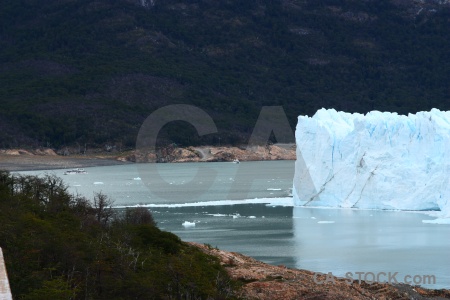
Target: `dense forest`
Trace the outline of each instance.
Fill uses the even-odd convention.
[[[235,282],[231,281],[216,257],[208,256],[197,249],[184,243],[174,234],[159,230],[154,221],[151,213],[145,208],[128,209],[121,212],[111,208],[111,200],[103,194],[97,194],[92,201],[80,196],[70,195],[61,179],[53,176],[36,177],[32,176],[15,176],[0,170],[0,245],[3,251],[11,287],[14,299],[31,299],[35,300],[62,299],[233,299],[233,294],[237,286]]]
[[[167,141],[182,144],[245,144],[263,106],[278,105],[283,107],[293,129],[298,115],[311,115],[321,107],[363,113],[371,110],[392,111],[404,114],[435,108],[450,110],[450,4],[446,1],[381,0],[377,1],[330,0],[235,0],[223,1],[201,0],[47,0],[0,0],[0,148],[19,147],[60,147],[73,145],[134,147],[138,130],[147,116],[157,109],[169,104],[192,104],[204,110],[214,119],[219,132],[200,138],[190,125],[175,122],[166,126],[160,135]]]

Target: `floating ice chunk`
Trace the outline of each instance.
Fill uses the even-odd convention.
[[[319,221],[316,223],[321,224],[331,224],[336,222],[334,221]]]
[[[97,185],[102,185],[105,183],[101,182],[95,182],[92,184]]]
[[[141,178],[140,177],[136,177],[132,179],[136,181],[141,181]]]
[[[268,188],[267,191],[280,191],[283,189],[279,188]]]
[[[420,112],[406,116],[395,113],[372,111],[365,115],[339,112],[333,109],[320,109],[313,117],[299,116],[296,131],[297,157],[293,189],[294,204],[298,206],[318,206],[373,209],[416,210],[441,210],[440,218],[450,218],[450,111],[441,111],[434,109],[428,112]]]
[[[437,218],[439,219],[429,220],[422,220],[423,223],[436,224],[450,224],[450,218]]]
[[[255,216],[248,216],[249,219],[255,219],[257,217]]]
[[[195,222],[184,221],[186,222],[182,223],[182,226],[187,227],[195,227]]]
[[[189,203],[167,204],[144,204],[141,206],[147,207],[172,207],[170,208],[177,207],[191,207],[222,206],[227,205],[250,204],[266,204],[266,206],[274,207],[279,206],[286,206],[290,207],[293,206],[293,202],[292,198],[288,197],[284,197],[280,198],[261,198],[238,200],[221,200],[215,201],[195,202]],[[141,205],[122,205],[120,206],[115,206],[115,208],[119,208],[134,207]],[[207,213],[206,211],[201,213]]]

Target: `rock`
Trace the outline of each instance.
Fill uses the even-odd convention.
[[[450,290],[432,290],[421,288],[417,288],[407,285],[392,285],[385,283],[377,283],[369,284],[362,281],[360,285],[357,281],[349,284],[343,279],[336,279],[334,283],[319,284],[314,281],[315,277],[313,272],[306,270],[291,269],[284,266],[272,266],[235,252],[229,252],[192,242],[187,243],[196,247],[208,254],[218,257],[220,261],[232,279],[242,282],[242,287],[236,296],[243,299],[254,299],[267,300],[278,299],[282,300],[299,299],[434,299],[450,298]],[[320,281],[325,281],[325,274],[317,277]]]
[[[142,163],[155,162],[214,162],[222,162],[226,161],[231,162],[237,159],[241,161],[279,160],[296,160],[295,146],[291,145],[284,145],[280,146],[274,145],[252,147],[248,149],[243,149],[239,147],[193,147],[181,148],[171,145],[164,148],[159,149],[155,152],[145,154],[137,150],[121,156],[116,157],[116,160]]]
[[[189,148],[185,149],[186,148],[182,148],[175,151],[173,152],[177,152],[173,154],[176,158],[181,159],[185,159],[192,160],[194,161],[199,160],[199,156],[193,149]]]
[[[24,155],[31,156],[35,155],[46,156],[55,156],[57,155],[52,149],[48,148],[40,148],[33,150],[29,151],[24,149],[8,149],[0,150],[0,154],[17,156]]]
[[[54,150],[53,150],[49,148],[39,148],[35,150],[32,152],[36,155],[51,156],[55,156],[57,155]]]
[[[4,150],[4,152],[3,153],[7,155],[20,155],[19,151],[16,149],[13,149],[9,150]]]
[[[155,153],[145,153],[138,151],[131,151],[131,152],[121,156],[116,157],[116,160],[126,162],[146,163],[155,162],[157,161],[157,157]]]
[[[5,149],[7,150],[2,150],[1,153],[7,155],[11,155],[15,156],[22,155],[28,155],[32,156],[34,154],[26,150],[22,149]]]

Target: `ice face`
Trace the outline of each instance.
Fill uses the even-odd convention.
[[[406,116],[395,113],[373,111],[364,115],[339,112],[333,109],[320,109],[313,117],[299,116],[296,130],[297,158],[295,170],[293,193],[295,205],[389,209],[412,210],[441,210],[444,217],[450,217],[450,112],[433,109],[429,112],[420,112]]]

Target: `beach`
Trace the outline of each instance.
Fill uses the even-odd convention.
[[[117,165],[135,163],[146,163],[150,162],[167,163],[200,162],[247,161],[290,160],[295,160],[295,144],[279,144],[277,145],[258,146],[246,148],[226,146],[220,147],[212,146],[190,147],[168,147],[160,149],[153,155],[146,155],[141,152],[136,150],[132,150],[124,152],[109,152],[98,149],[85,154],[58,155],[53,149],[36,149],[32,150],[18,149],[6,149],[0,150],[0,170],[17,171],[24,171],[79,168]]]
[[[83,157],[77,156],[61,156],[57,155],[53,156],[37,155],[14,155],[0,154],[0,170],[15,171],[49,170],[52,169],[65,169],[80,168],[102,166],[120,165],[125,164],[129,164],[132,162],[119,161],[114,158],[109,158],[90,156]]]

